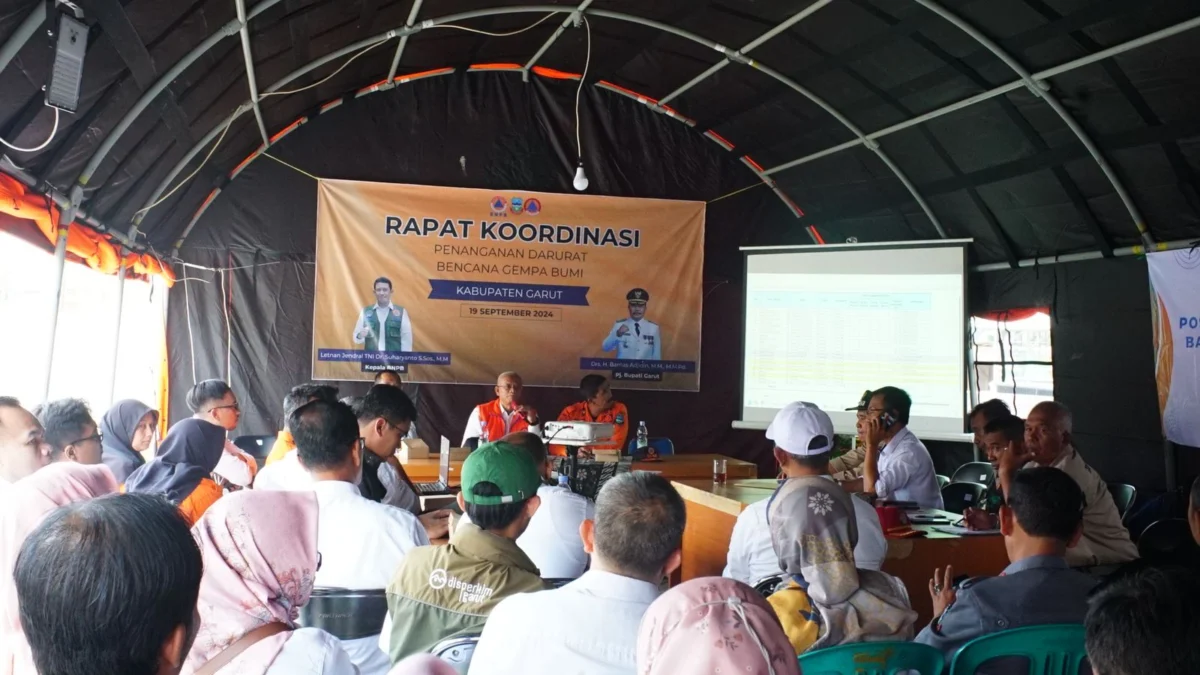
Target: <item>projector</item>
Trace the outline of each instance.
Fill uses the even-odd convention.
[[[556,421],[544,423],[544,437],[546,442],[563,445],[575,445],[582,446],[611,440],[615,432],[614,425],[609,423],[570,422],[560,422]]]

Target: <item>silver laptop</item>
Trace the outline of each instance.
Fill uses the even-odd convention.
[[[451,494],[450,487],[450,471],[451,457],[449,440],[442,436],[439,451],[439,481],[433,482],[414,483],[415,487],[419,496],[434,496]]]

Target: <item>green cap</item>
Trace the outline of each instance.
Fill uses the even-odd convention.
[[[462,467],[461,486],[464,500],[469,503],[482,506],[497,505],[525,501],[535,495],[541,483],[541,478],[528,452],[514,445],[503,442],[494,442],[479,447],[468,456]],[[474,486],[486,481],[497,486],[501,492],[501,496],[482,496],[473,494]]]

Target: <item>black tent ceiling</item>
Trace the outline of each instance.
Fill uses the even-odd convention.
[[[173,249],[199,209],[259,147],[282,141],[293,124],[342,99],[390,88],[391,79],[487,64],[536,65],[576,74],[584,70],[589,31],[592,47],[586,82],[634,98],[719,142],[746,164],[746,186],[767,184],[792,206],[800,225],[831,241],[974,237],[976,262],[1014,264],[1018,259],[1187,240],[1200,236],[1200,187],[1196,138],[1200,130],[1200,2],[1193,0],[690,0],[554,2],[533,7],[489,0],[261,0],[240,6],[238,0],[79,0],[91,29],[80,110],[63,118],[53,142],[41,153],[9,152],[9,169],[63,197],[81,185],[82,206],[92,219],[122,233],[137,221],[145,242],[162,251]],[[0,7],[0,136],[21,146],[35,145],[50,134],[54,116],[41,102],[51,60],[46,2],[4,0]],[[261,104],[254,111],[247,74],[247,50]],[[211,152],[212,156],[181,190],[169,192]],[[581,8],[587,27],[570,22]]]

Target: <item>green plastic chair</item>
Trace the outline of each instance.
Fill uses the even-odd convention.
[[[949,477],[939,474],[935,475],[938,484],[939,490],[947,486],[952,481]]]
[[[922,675],[941,675],[945,659],[941,651],[927,645],[908,642],[868,642],[847,644],[805,653],[798,658],[803,675],[893,675],[914,670]]]
[[[1086,658],[1084,626],[1076,624],[1031,626],[1009,630],[980,637],[965,644],[953,659],[949,675],[974,675],[983,664],[991,659],[1005,657],[1026,657],[1029,662],[1028,675],[1078,675],[1081,665]]]

